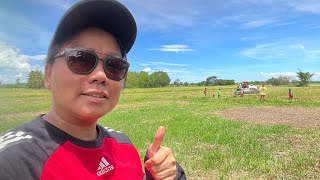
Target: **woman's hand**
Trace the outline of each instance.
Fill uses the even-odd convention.
[[[156,134],[155,135],[153,143],[149,146],[148,151],[148,156],[151,158],[145,162],[145,166],[149,171],[152,175],[154,179],[159,180],[161,179],[174,180],[176,176],[176,161],[170,148],[165,147],[161,146],[165,133],[165,128],[161,126],[162,127],[159,127]]]

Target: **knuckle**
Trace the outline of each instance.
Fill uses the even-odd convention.
[[[166,147],[162,147],[162,150],[166,152],[168,154],[172,154],[172,150],[170,148]]]
[[[157,180],[162,179],[162,177],[160,175],[156,174],[155,173],[154,178]]]
[[[158,158],[152,158],[151,161],[152,165],[158,165],[160,161],[159,160]]]
[[[156,158],[152,158],[150,161],[151,164],[154,165],[158,164],[158,160]]]
[[[172,169],[174,173],[176,172],[177,168],[176,169],[176,164],[174,164],[174,168]]]
[[[173,164],[175,171],[176,169],[176,160],[174,158],[172,161],[172,166]]]

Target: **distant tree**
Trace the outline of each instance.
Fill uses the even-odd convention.
[[[217,76],[210,76],[212,77],[208,77],[205,82],[206,87],[207,86],[211,86],[217,84],[218,78],[217,80]]]
[[[216,83],[213,85],[221,86],[230,85],[234,85],[235,84],[235,80],[220,79],[217,79]]]
[[[208,77],[204,83],[204,85],[209,86],[218,86],[229,85],[233,85],[235,84],[235,80],[219,79],[218,80],[217,76],[210,76],[212,77]]]
[[[168,74],[167,73],[167,72],[160,71],[159,74],[160,72],[161,82],[161,87],[164,87],[169,85],[171,80]]]
[[[156,71],[158,72],[154,72],[150,75],[149,79],[150,79],[149,83],[150,81],[150,87],[164,87],[169,85],[170,83],[170,79],[167,73],[163,71]]]
[[[125,85],[128,88],[141,88],[160,87],[164,87],[169,85],[171,80],[166,72],[160,71],[154,72],[151,74],[150,75],[146,72],[140,71],[142,72],[128,72],[128,73]]]
[[[138,87],[142,88],[146,88],[151,87],[150,84],[149,80],[150,82],[149,76],[147,72],[142,71],[138,73],[139,80],[138,78],[139,85]]]
[[[261,85],[262,84],[271,84],[266,82],[268,81],[251,81],[247,84]]]
[[[27,87],[30,88],[43,88],[44,86],[44,77],[43,73],[39,70],[31,70],[28,75]]]
[[[125,87],[130,88],[135,88],[139,87],[139,74],[137,72],[133,72],[129,71],[127,75],[126,81],[125,83]]]
[[[179,86],[181,81],[179,79],[175,79],[173,84],[177,86]]]
[[[16,81],[15,87],[18,88],[20,88],[21,87],[20,78],[17,78]]]
[[[206,85],[206,81],[201,81],[203,82],[198,82],[197,84],[198,86],[202,86]]]
[[[278,76],[280,77],[276,78],[273,77],[267,80],[267,84],[270,84],[274,86],[285,85],[286,85],[290,84],[291,78],[286,76]]]
[[[280,83],[279,79],[273,77],[269,79],[268,78],[267,83],[272,85],[274,86],[276,86],[280,85]]]
[[[279,76],[278,79],[280,80],[280,84],[282,85],[286,85],[290,84],[291,80],[291,78],[287,76]]]
[[[309,83],[311,79],[314,74],[315,73],[303,72],[299,69],[299,72],[296,72],[297,75],[300,81],[299,80],[299,85],[302,86],[307,86]]]

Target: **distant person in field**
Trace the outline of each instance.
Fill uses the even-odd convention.
[[[266,93],[267,89],[265,85],[266,84],[262,84],[262,85],[259,90],[260,94],[260,101],[263,100],[265,100]]]
[[[217,93],[217,97],[220,98],[221,96],[221,89],[218,89]]]
[[[213,93],[212,96],[214,98],[216,94],[217,93]]]
[[[51,91],[51,109],[48,113],[40,115],[33,120],[11,130],[0,137],[0,180],[51,179],[63,180],[92,179],[96,180],[117,179],[121,180],[164,179],[186,179],[183,170],[177,163],[170,149],[161,145],[164,137],[165,131],[164,126],[159,128],[145,155],[144,170],[141,163],[138,151],[127,136],[120,132],[97,124],[97,120],[112,111],[117,104],[125,81],[129,66],[126,56],[133,45],[136,37],[137,29],[135,21],[129,10],[117,0],[82,0],[73,5],[64,15],[59,22],[48,49],[45,68],[45,86]]]
[[[207,88],[204,88],[204,95],[206,98],[207,92]]]
[[[288,92],[288,96],[289,100],[292,100],[293,98],[293,92],[289,87]]]

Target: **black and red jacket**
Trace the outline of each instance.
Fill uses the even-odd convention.
[[[144,174],[138,152],[128,137],[122,133],[114,130],[97,125],[98,138],[94,141],[84,141],[73,137],[56,127],[45,121],[39,115],[37,118],[16,128],[0,137],[0,180],[12,179],[17,180],[21,179],[25,180],[34,179],[75,179],[79,180],[86,179],[139,179],[150,179],[149,173]],[[181,167],[177,163],[177,179],[185,179],[184,173]]]

